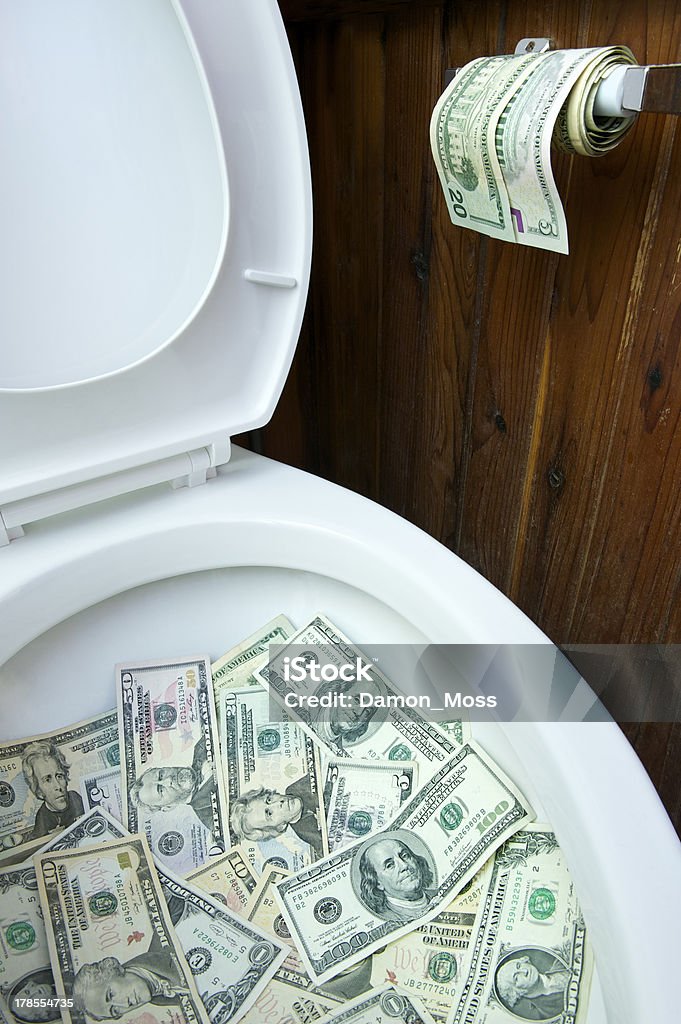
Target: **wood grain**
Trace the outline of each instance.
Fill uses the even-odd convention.
[[[554,167],[569,226],[570,255],[559,256],[481,238],[450,223],[430,156],[427,125],[447,67],[460,67],[474,56],[511,51],[522,36],[548,36],[560,47],[626,43],[642,63],[681,61],[681,11],[673,0],[622,0],[617,6],[605,0],[490,0],[432,3],[281,0],[301,87],[311,155],[315,210],[313,273],[306,319],[290,379],[271,425],[247,441],[266,453],[335,480],[404,515],[461,555],[515,601],[558,643],[677,643],[681,641],[681,135],[674,116],[643,115],[620,147],[602,159],[555,157]],[[623,726],[681,833],[681,726],[649,722]]]

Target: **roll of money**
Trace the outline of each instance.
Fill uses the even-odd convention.
[[[617,146],[635,123],[636,115],[604,117],[595,114],[595,102],[599,86],[621,64],[638,65],[630,48],[622,46],[612,46],[599,53],[587,66],[573,86],[566,102],[559,113],[553,135],[553,142],[558,148],[570,153],[593,157],[604,155]]]
[[[551,143],[567,152],[594,156],[607,153],[622,140],[634,123],[635,117],[602,118],[595,113],[598,86],[618,66],[637,63],[627,47],[601,47],[481,58],[472,61],[458,72],[433,109],[430,128],[431,148],[452,222],[495,238],[566,254],[568,250],[567,224],[551,165]]]

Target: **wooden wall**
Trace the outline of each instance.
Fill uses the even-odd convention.
[[[559,0],[453,0],[449,2],[323,2],[280,0],[299,76],[309,138],[315,205],[313,273],[307,315],[292,374],[272,424],[249,441],[263,452],[347,486],[395,510],[449,546],[516,602],[558,643],[681,643],[681,383],[681,120],[672,116],[643,114],[624,143],[602,159],[554,157],[554,167],[569,224],[570,255],[556,255],[490,240],[450,224],[429,149],[428,125],[448,67],[459,67],[475,56],[512,51],[522,36],[549,36],[561,47],[626,43],[642,64],[681,61],[681,7],[672,0]],[[681,730],[670,725],[625,726],[678,828],[681,824]]]

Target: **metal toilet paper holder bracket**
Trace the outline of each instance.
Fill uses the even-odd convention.
[[[627,117],[642,112],[681,114],[681,64],[655,65],[631,65],[622,63],[613,70],[608,77],[601,82],[594,100],[594,114],[604,117]],[[541,53],[551,49],[552,41],[544,37],[528,37],[520,40],[515,49],[515,55],[533,52]],[[445,71],[445,85],[449,84],[460,68]]]

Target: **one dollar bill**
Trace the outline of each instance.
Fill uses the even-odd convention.
[[[60,1019],[60,1013],[56,1000],[57,995],[52,972],[47,937],[38,895],[38,886],[35,868],[29,862],[9,867],[0,868],[0,1019],[26,1024],[36,1018],[30,1008],[24,1009],[23,1000],[32,1000],[35,996],[55,1000],[53,1007],[45,1007],[40,1019],[44,1021],[56,1021]]]
[[[593,962],[583,917],[564,857],[550,826],[536,824],[521,829],[498,850],[489,869],[475,923],[468,957],[457,987],[457,999],[448,1018],[448,1024],[508,1024],[509,1020],[550,1021],[554,1024],[582,1024],[586,1019]]]
[[[347,1004],[340,1010],[334,1011],[322,1020],[319,1024],[389,1024],[432,1024],[432,1018],[419,999],[389,985],[371,991]]]
[[[334,853],[310,868],[280,882],[276,888],[282,909],[310,976],[319,983],[435,916],[448,905],[500,845],[534,816],[525,798],[499,768],[473,741],[461,747],[446,765],[430,779],[385,828]]]

